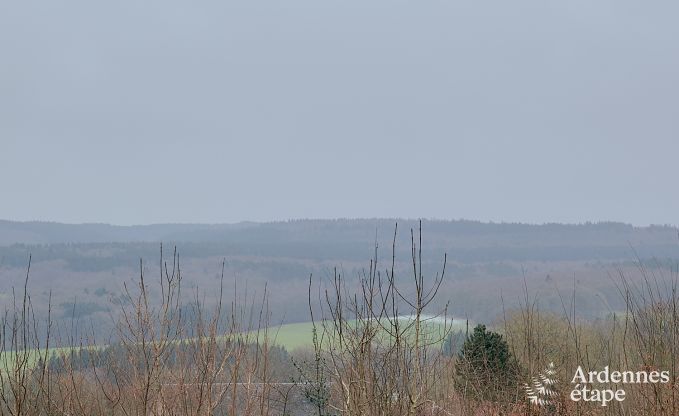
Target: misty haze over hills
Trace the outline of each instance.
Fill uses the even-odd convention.
[[[143,226],[114,226],[102,224],[75,224],[0,221],[0,275],[8,287],[21,286],[30,254],[32,258],[31,283],[42,291],[36,298],[47,296],[49,288],[66,317],[76,301],[83,304],[82,317],[103,321],[112,301],[120,297],[122,285],[138,275],[140,258],[149,272],[158,266],[160,243],[164,244],[166,260],[176,246],[188,285],[209,294],[217,287],[224,259],[226,279],[260,293],[266,285],[271,294],[270,306],[285,322],[305,320],[307,311],[303,302],[289,300],[305,298],[310,274],[321,283],[331,279],[336,270],[349,279],[354,279],[366,269],[377,250],[380,268],[386,267],[390,260],[395,227],[398,222],[396,245],[396,267],[400,280],[409,281],[411,228],[418,240],[418,221],[390,219],[341,219],[337,220],[299,220],[273,223],[205,224],[162,224]],[[621,272],[634,278],[640,277],[640,267],[671,276],[679,263],[679,242],[676,228],[668,226],[636,227],[622,223],[552,224],[539,225],[425,220],[422,224],[423,271],[430,277],[441,271],[443,256],[447,254],[446,279],[440,291],[440,305],[449,302],[454,315],[492,322],[502,311],[501,294],[509,309],[520,298],[524,280],[531,294],[538,296],[546,310],[561,311],[560,291],[576,291],[582,315],[597,318],[620,309],[616,301],[616,284],[612,276]],[[0,296],[6,303],[10,292],[6,291]]]
[[[118,246],[140,247],[155,247],[160,243],[180,246],[182,254],[199,257],[239,255],[259,255],[316,259],[321,260],[345,259],[358,260],[370,255],[372,246],[377,242],[383,248],[390,245],[396,224],[400,227],[397,248],[405,255],[409,249],[410,229],[418,227],[417,221],[398,219],[340,219],[336,220],[298,220],[283,222],[223,224],[163,224],[132,226],[115,226],[103,224],[65,224],[45,222],[0,221],[0,251],[4,254],[4,261],[22,261],[19,253],[32,250],[37,254],[45,251],[43,244],[67,247],[114,243]],[[485,223],[474,221],[433,221],[424,221],[424,245],[434,257],[446,253],[451,259],[464,262],[491,261],[503,261],[632,260],[636,257],[679,258],[679,237],[676,227],[666,226],[637,227],[620,223],[551,224],[537,225],[510,223]],[[53,246],[43,259],[36,255],[36,261],[54,259],[56,254]],[[133,257],[143,256],[148,250],[128,254]]]
[[[390,241],[396,224],[401,226],[400,237],[408,237],[407,229],[417,226],[417,221],[401,219],[338,219],[334,220],[295,220],[282,222],[260,223],[247,222],[232,224],[161,224],[130,226],[117,226],[105,224],[67,224],[48,222],[17,222],[0,220],[0,245],[9,246],[15,244],[32,245],[86,243],[120,243],[141,242],[239,244],[250,247],[292,244],[312,244],[369,243]],[[424,220],[426,237],[432,245],[440,248],[474,250],[493,252],[502,260],[503,253],[510,258],[520,250],[534,251],[537,258],[552,249],[564,249],[575,253],[576,258],[597,258],[603,255],[609,258],[626,258],[634,250],[650,256],[671,256],[679,241],[678,228],[670,226],[635,227],[628,224],[610,222],[575,224],[552,224],[490,223],[462,220],[452,221]]]
[[[660,1],[652,7],[631,0],[550,2],[527,0],[507,2],[446,1],[442,2],[272,0],[107,2],[37,0],[29,2],[1,2],[0,51],[6,65],[0,65],[0,176],[3,180],[0,218],[158,225],[128,226],[0,221],[0,300],[7,303],[11,286],[20,286],[32,255],[31,282],[40,288],[35,300],[46,301],[51,287],[58,305],[78,300],[92,306],[87,317],[97,317],[108,299],[118,297],[122,283],[139,273],[139,258],[152,269],[158,260],[160,243],[178,250],[189,283],[213,291],[224,258],[228,277],[261,289],[266,281],[273,292],[272,307],[291,321],[306,318],[305,306],[288,299],[304,297],[309,274],[321,280],[333,275],[336,266],[351,278],[367,267],[378,242],[380,259],[388,259],[397,218],[470,218],[532,222],[581,222],[587,219],[609,219],[637,224],[678,224],[679,200],[675,185],[678,146],[679,2]],[[574,225],[425,221],[423,225],[424,269],[434,274],[446,252],[449,260],[442,302],[450,300],[455,313],[491,320],[496,317],[500,291],[511,300],[524,277],[550,310],[560,307],[553,296],[557,287],[581,285],[586,313],[597,318],[613,310],[611,273],[635,271],[635,261],[670,274],[677,258],[677,228],[604,223]],[[396,252],[403,279],[407,279],[412,221],[400,220]],[[383,219],[265,222],[276,218],[387,218]]]

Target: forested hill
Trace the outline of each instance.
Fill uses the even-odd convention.
[[[6,289],[0,292],[0,306],[12,300],[11,287],[22,287],[28,261],[31,256],[31,287],[36,288],[35,301],[47,305],[50,298],[64,318],[71,315],[74,301],[79,305],[78,314],[104,326],[112,300],[121,299],[124,283],[138,274],[141,258],[146,270],[152,271],[158,265],[160,242],[169,257],[175,245],[182,260],[182,269],[189,285],[213,293],[219,289],[222,260],[226,260],[225,275],[256,291],[269,286],[271,309],[291,323],[308,319],[308,306],[298,300],[307,298],[309,275],[324,282],[332,276],[336,266],[349,278],[357,277],[369,266],[378,242],[378,257],[382,266],[391,261],[392,242],[397,223],[396,266],[399,279],[409,283],[411,232],[418,242],[418,221],[398,219],[341,219],[219,225],[179,224],[136,226],[115,226],[99,224],[70,225],[53,223],[0,221],[0,276]],[[423,271],[429,277],[441,270],[443,255],[447,254],[446,283],[439,292],[441,304],[450,301],[450,313],[478,320],[493,320],[501,313],[500,293],[510,309],[522,295],[522,282],[526,280],[531,292],[540,294],[541,301],[549,311],[562,311],[558,287],[572,288],[576,282],[580,311],[588,316],[599,317],[625,306],[616,303],[616,287],[611,275],[621,271],[636,279],[639,261],[662,274],[679,265],[679,241],[676,228],[665,226],[639,227],[618,223],[558,224],[535,225],[465,221],[427,221],[422,222]]]
[[[231,254],[277,256],[319,259],[346,259],[365,258],[377,240],[382,248],[390,247],[396,224],[398,224],[398,248],[405,251],[409,249],[411,228],[417,232],[418,222],[413,220],[395,219],[339,219],[335,220],[299,220],[282,222],[223,224],[165,224],[134,226],[117,226],[102,224],[66,224],[46,222],[22,222],[0,221],[0,244],[6,260],[15,250],[24,251],[25,246],[32,246],[32,252],[39,252],[41,246],[64,246],[103,245],[125,243],[140,243],[126,246],[130,249],[140,251],[130,255],[139,256],[147,249],[154,250],[158,243],[176,244],[182,247],[184,254],[198,257]],[[462,261],[627,259],[638,255],[642,257],[679,257],[678,228],[667,226],[634,227],[627,224],[609,222],[577,224],[551,224],[537,225],[513,223],[485,223],[465,220],[453,221],[423,220],[423,247],[436,254],[446,251],[452,259]]]

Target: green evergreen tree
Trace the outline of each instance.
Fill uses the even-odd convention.
[[[500,334],[487,330],[485,326],[480,324],[475,327],[471,335],[467,337],[457,358],[455,385],[459,392],[471,399],[504,402],[516,401],[519,397],[519,386],[520,372],[518,363],[511,353],[507,343]]]

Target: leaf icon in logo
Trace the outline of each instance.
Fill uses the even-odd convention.
[[[557,396],[554,386],[559,382],[555,377],[556,371],[554,364],[551,361],[548,366],[539,374],[531,379],[531,385],[527,384],[524,384],[524,389],[526,392],[526,397],[530,403],[539,406],[552,405],[552,401],[550,399]]]

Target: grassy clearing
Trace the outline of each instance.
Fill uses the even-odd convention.
[[[312,348],[313,322],[303,322],[282,325],[259,330],[259,341],[263,343],[265,331],[270,344],[282,347],[289,351],[301,348]],[[467,325],[466,321],[457,319],[444,323],[440,318],[424,317],[422,321],[422,331],[428,339],[441,339],[447,330],[453,333],[465,332]],[[5,351],[0,354],[0,369],[11,368],[16,358],[16,351]],[[28,351],[26,359],[29,368],[37,365],[40,358],[45,356],[45,350],[33,350]],[[47,360],[54,355],[66,354],[72,351],[71,347],[48,348]],[[248,331],[244,336],[249,342],[253,342],[257,339],[258,331]],[[411,318],[405,316],[399,318],[401,323],[407,325]],[[90,346],[82,348],[96,349],[103,348],[102,346]],[[316,322],[317,328],[321,330],[321,322]],[[81,347],[72,347],[76,350]]]
[[[276,327],[267,328],[268,334],[269,342],[275,345],[280,346],[290,351],[299,348],[312,347],[312,329],[313,327],[311,322],[287,324]],[[45,349],[32,349],[20,352],[12,351],[5,351],[0,353],[0,371],[13,368],[17,358],[17,354],[21,354],[18,358],[26,361],[26,367],[31,368],[36,367],[41,357],[47,357],[47,360],[54,355],[68,354],[73,349],[70,347],[52,347],[47,350],[47,354],[45,354]],[[243,338],[250,342],[255,342],[258,331],[251,331],[243,334]],[[259,341],[262,342],[265,334],[265,329],[259,330]],[[225,340],[234,336],[227,335],[221,338]],[[86,348],[101,348],[101,346],[91,346]],[[190,338],[178,342],[190,341]],[[73,347],[77,351],[80,347]]]
[[[9,368],[13,368],[14,364],[18,358],[20,360],[25,360],[28,368],[32,368],[36,366],[41,358],[47,357],[48,361],[53,355],[65,354],[69,353],[72,349],[77,349],[80,347],[59,347],[61,348],[37,349],[32,349],[25,351],[15,352],[17,351],[5,351],[0,354],[0,371],[3,371]]]
[[[313,324],[309,322],[286,324],[276,327],[268,328],[268,336],[271,343],[275,345],[283,347],[288,351],[292,351],[299,348],[309,348],[313,347],[312,339],[313,329]],[[447,330],[453,333],[462,332],[464,333],[467,327],[467,322],[464,320],[456,319],[445,322],[441,319],[432,317],[423,317],[422,322],[422,331],[428,339],[439,340],[443,338]],[[401,324],[407,325],[411,318],[405,316],[399,318]],[[252,340],[257,336],[257,331],[252,331],[248,334]],[[321,322],[317,322],[316,325],[319,331],[321,330]],[[260,330],[260,340],[263,335],[264,330]],[[351,321],[354,325],[356,321]],[[440,341],[435,344],[441,344]]]

